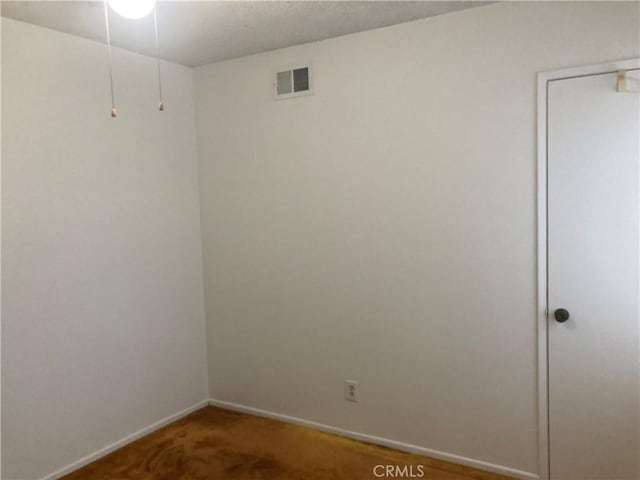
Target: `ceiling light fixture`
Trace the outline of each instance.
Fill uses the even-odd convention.
[[[156,1],[154,0],[108,0],[109,6],[117,13],[125,18],[134,19],[142,18],[148,15],[154,8]]]
[[[153,11],[154,15],[155,42],[157,63],[158,81],[159,102],[158,109],[164,111],[164,104],[162,90],[161,65],[159,50],[159,42],[156,0],[104,0],[104,8],[106,36],[108,51],[110,86],[111,99],[112,103],[111,116],[115,118],[117,114],[115,102],[113,75],[113,67],[109,20],[109,6],[117,13],[125,18],[134,19],[140,19],[147,15]]]

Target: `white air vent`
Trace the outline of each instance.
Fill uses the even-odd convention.
[[[288,67],[277,70],[275,75],[274,94],[277,99],[290,98],[304,95],[308,95],[312,93],[312,82],[311,67],[307,65],[302,66]]]

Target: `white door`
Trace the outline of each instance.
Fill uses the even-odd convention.
[[[640,353],[639,342],[640,200],[639,191],[640,169],[640,96],[636,93],[616,93],[616,73],[610,73],[550,81],[548,85],[548,299],[549,313],[548,346],[550,471],[552,480],[623,479],[640,480]]]

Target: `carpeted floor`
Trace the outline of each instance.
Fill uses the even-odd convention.
[[[367,444],[324,433],[311,429],[212,407],[206,407],[135,442],[63,478],[67,480],[372,480],[378,478],[421,478],[431,480],[504,480],[509,478],[445,462]],[[406,470],[395,477],[375,476],[374,471],[375,465],[408,466]],[[379,466],[375,473],[380,474],[385,472]]]

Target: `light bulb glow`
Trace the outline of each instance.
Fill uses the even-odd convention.
[[[157,0],[107,0],[109,6],[117,13],[125,18],[134,19],[139,19],[151,13]]]

